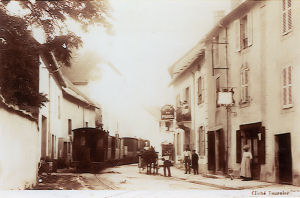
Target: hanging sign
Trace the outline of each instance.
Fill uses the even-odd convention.
[[[173,106],[171,105],[164,105],[161,109],[161,120],[170,120],[175,118],[175,110]]]
[[[232,105],[233,103],[233,93],[231,92],[218,92],[218,99],[217,103],[220,105]]]

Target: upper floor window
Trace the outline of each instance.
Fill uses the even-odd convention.
[[[240,77],[241,79],[241,102],[244,103],[249,102],[249,88],[248,84],[249,78],[249,69],[245,67],[241,69]]]
[[[220,83],[220,76],[216,78],[216,107],[220,107],[220,105],[218,103],[218,92],[222,91],[221,90]]]
[[[252,15],[252,11],[249,12],[249,13],[238,20],[237,20],[235,25],[236,27],[236,39],[237,37],[236,46],[236,51],[239,51],[248,47],[252,45],[253,43],[253,32]]]
[[[291,0],[282,0],[282,26],[283,34],[286,34],[291,31],[292,27],[292,4]]]
[[[70,119],[68,119],[68,135],[71,135],[72,133],[72,120]]]
[[[188,86],[185,90],[185,100],[189,106],[190,103],[190,91]]]
[[[204,78],[200,77],[198,79],[198,104],[200,104],[204,102],[203,89],[203,79]]]
[[[248,47],[248,38],[247,23],[247,15],[245,16],[241,19],[240,20],[240,36],[241,48],[243,49],[247,47]]]
[[[287,108],[292,107],[292,67],[290,66],[286,67],[282,70],[283,81],[282,85],[283,95],[283,108]]]

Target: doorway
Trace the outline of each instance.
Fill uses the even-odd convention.
[[[44,116],[42,116],[42,126],[41,126],[42,128],[41,133],[42,131],[41,136],[41,157],[45,157],[44,158],[46,157],[47,141],[47,118]]]
[[[285,133],[287,134],[283,134],[277,135],[275,136],[277,145],[278,146],[278,150],[277,154],[278,160],[277,165],[278,163],[279,181],[280,183],[291,184],[292,184],[292,164],[291,145],[291,140],[290,133]]]
[[[257,122],[259,123],[254,123],[250,124],[240,125],[241,137],[241,155],[243,152],[242,148],[246,145],[248,145],[253,158],[252,157],[250,168],[251,166],[251,173],[252,179],[256,180],[260,180],[261,164],[265,164],[265,128],[263,127],[261,122]]]
[[[207,135],[208,137],[208,170],[215,171],[216,166],[215,151],[215,132],[213,131],[208,131]]]
[[[217,145],[218,153],[218,157],[217,161],[218,163],[217,170],[223,172],[224,174],[225,170],[225,152],[224,135],[224,130],[222,129],[220,129],[216,131]]]

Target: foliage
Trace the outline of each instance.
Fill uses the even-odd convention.
[[[81,39],[74,33],[67,29],[66,19],[70,18],[75,20],[81,24],[84,29],[90,24],[101,24],[108,28],[110,27],[106,20],[108,8],[107,4],[104,0],[92,1],[69,0],[61,1],[18,1],[19,5],[27,12],[22,16],[17,16],[11,15],[7,8],[10,1],[0,1],[0,92],[7,103],[17,105],[23,109],[37,108],[44,104],[47,100],[46,95],[38,93],[39,87],[39,56],[41,53],[51,62],[51,53],[54,55],[57,61],[66,66],[70,66],[71,58],[71,52],[72,48],[78,48],[82,43]],[[33,27],[41,27],[45,33],[46,42],[42,44],[33,39],[32,32]]]

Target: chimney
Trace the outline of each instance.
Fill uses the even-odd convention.
[[[218,10],[213,12],[214,16],[214,24],[217,24],[225,15],[225,11],[223,10]]]

